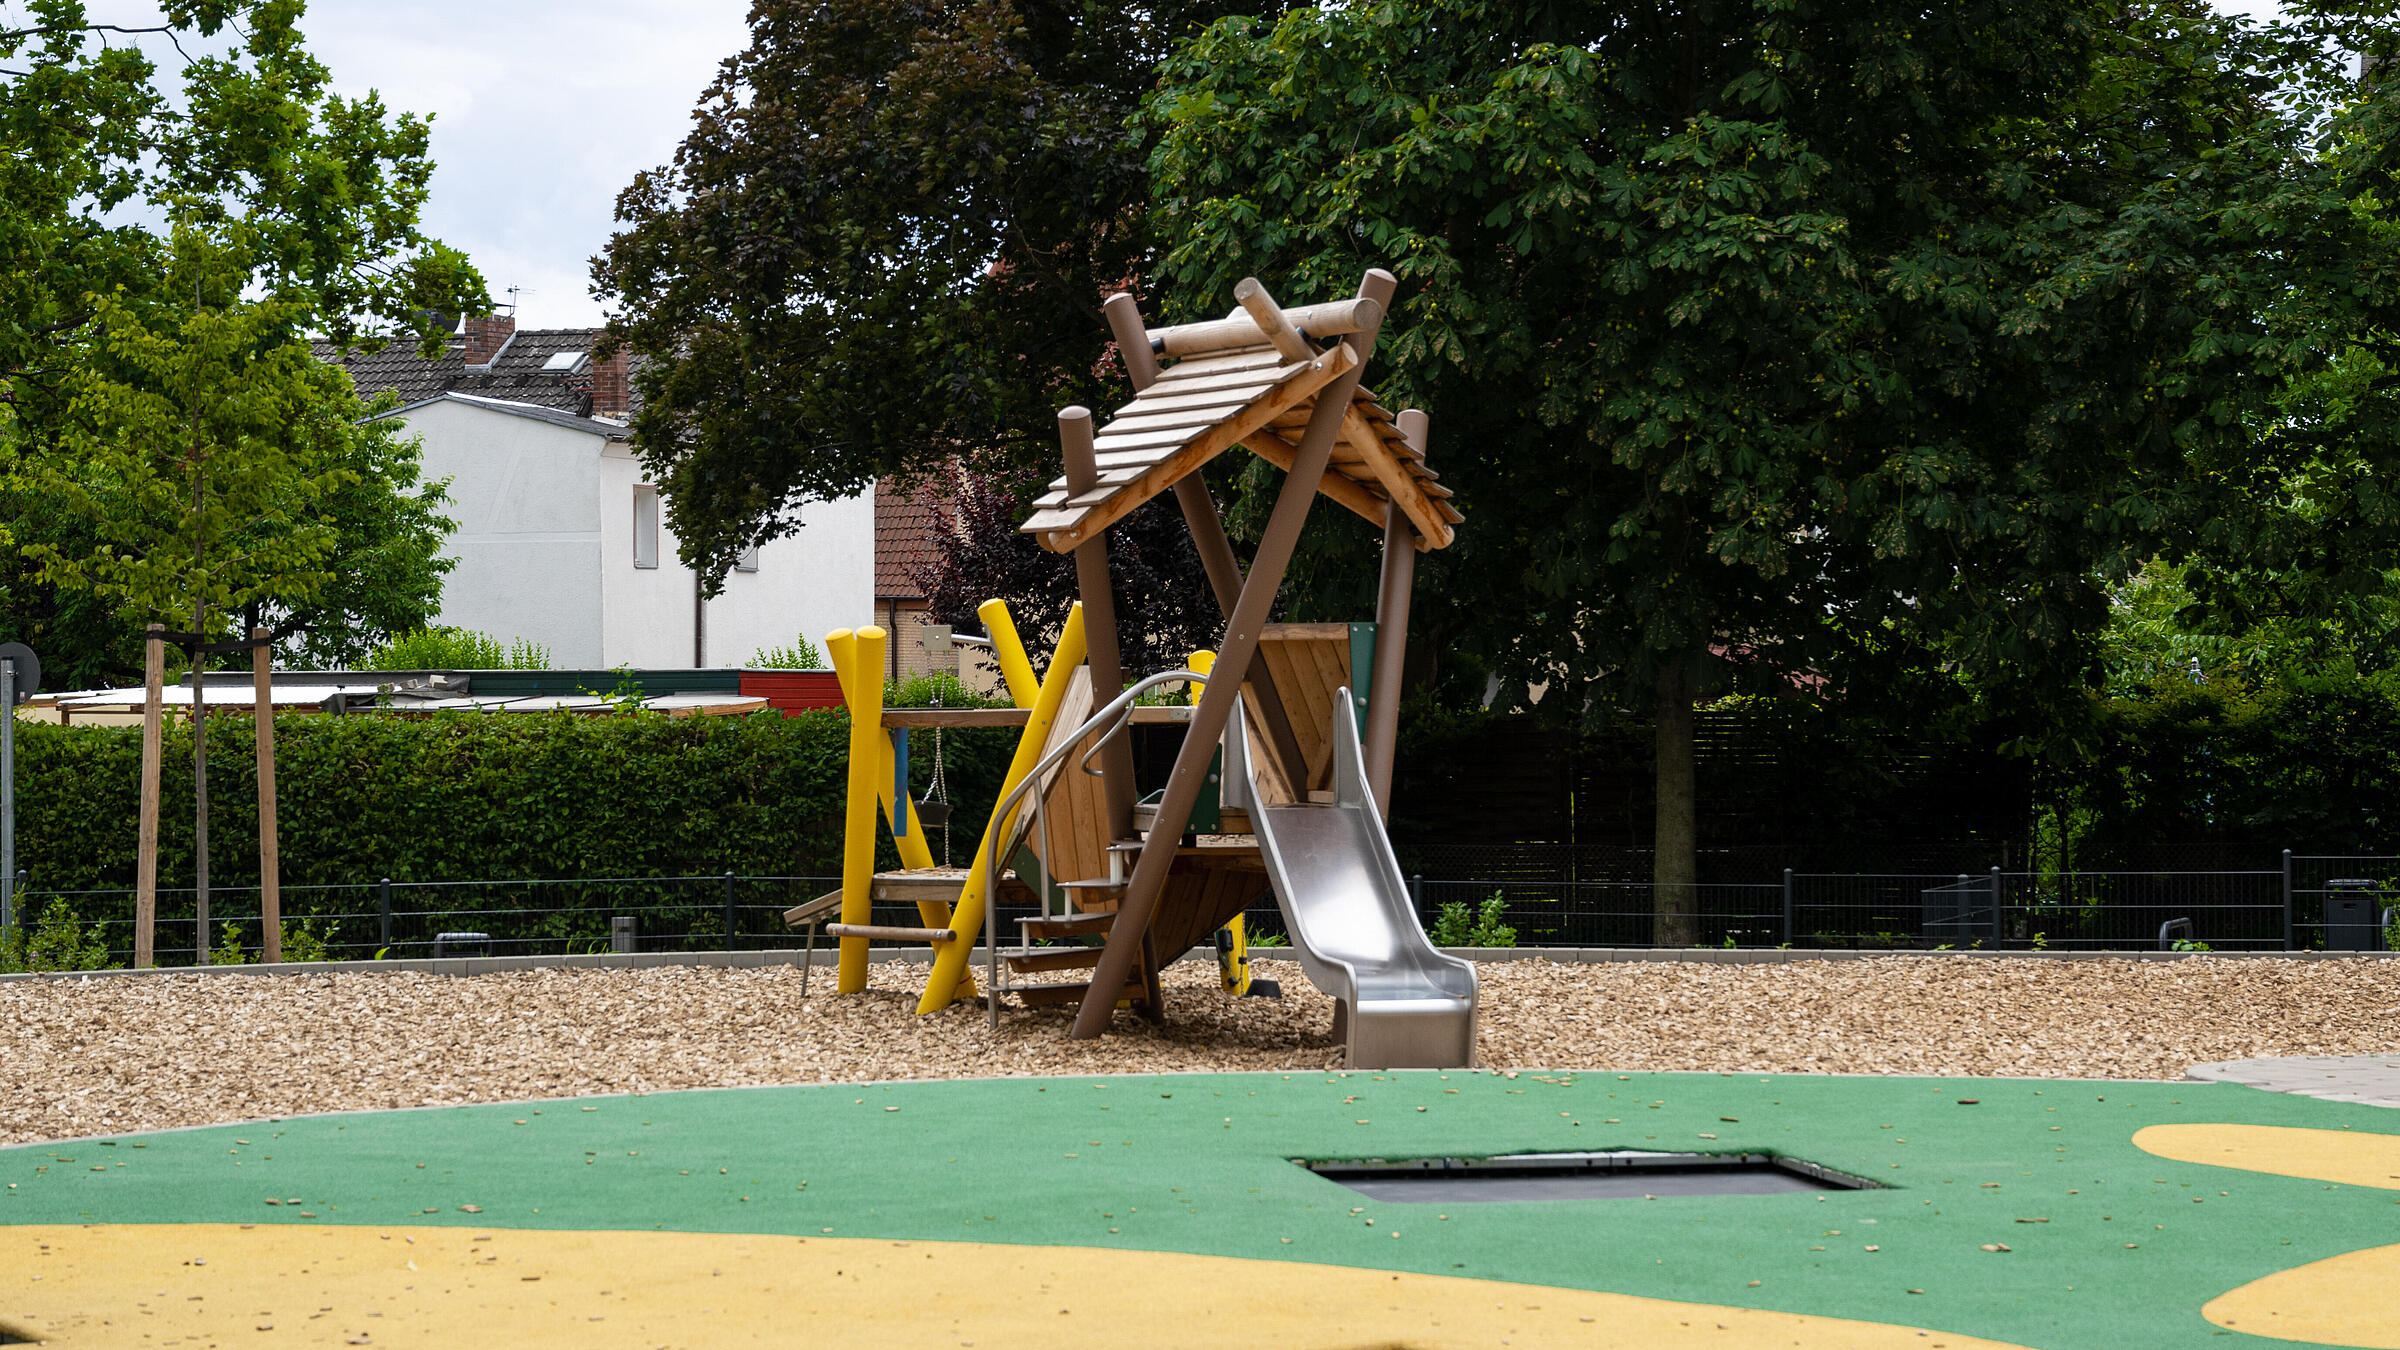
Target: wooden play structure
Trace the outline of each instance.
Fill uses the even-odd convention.
[[[1014,709],[882,709],[882,630],[839,631],[826,639],[853,718],[842,918],[824,929],[840,941],[839,989],[863,989],[870,940],[930,943],[935,957],[920,1013],[977,993],[968,962],[979,928],[991,937],[984,994],[991,1006],[1075,1004],[1074,1036],[1100,1036],[1120,1006],[1162,1018],[1161,965],[1204,941],[1272,888],[1303,969],[1339,1000],[1338,1030],[1355,1066],[1464,1065],[1473,1058],[1473,969],[1427,945],[1384,835],[1415,554],[1448,545],[1461,516],[1426,461],[1426,415],[1388,412],[1359,381],[1397,283],[1381,269],[1369,271],[1353,298],[1284,310],[1254,278],[1235,288],[1238,307],[1221,320],[1149,330],[1129,295],[1103,306],[1137,395],[1100,426],[1079,406],[1058,414],[1065,468],[1020,528],[1076,562],[1080,598],[1039,681],[1002,604],[982,608]],[[1196,653],[1191,668],[1126,688],[1118,649],[1106,530],[1147,501],[1171,492],[1183,512],[1226,624],[1215,653]],[[1021,725],[1019,745],[971,866],[934,868],[907,791],[907,734],[912,728]],[[1267,624],[1310,506],[1323,494],[1383,530],[1382,582],[1373,624]],[[1246,574],[1198,470],[1217,456],[1244,446],[1287,475]],[[1136,789],[1128,725],[1181,723],[1185,737],[1164,785],[1145,799]],[[1135,691],[1173,681],[1201,690],[1185,707],[1134,705]],[[890,823],[904,869],[877,875],[872,864],[878,813]],[[876,900],[913,900],[922,926],[875,925]],[[1009,943],[995,936],[994,900],[1033,908]]]

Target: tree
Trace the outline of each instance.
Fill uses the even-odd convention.
[[[1123,396],[1097,303],[1145,274],[1151,244],[1142,140],[1124,127],[1171,43],[1237,6],[1222,0],[1111,7],[1046,0],[971,0],[932,6],[893,0],[763,0],[753,7],[751,47],[723,65],[672,164],[640,175],[617,199],[622,230],[594,265],[594,292],[618,308],[610,339],[642,354],[634,444],[665,494],[684,556],[715,587],[746,548],[794,530],[800,503],[855,494],[879,478],[923,479],[960,457],[1015,484],[1054,471],[1058,406],[1111,406]]]
[[[1430,611],[1461,618],[1458,642],[1511,674],[1619,696],[1656,723],[1658,940],[1694,940],[1691,702],[1729,649],[1763,669],[1841,671],[1853,637],[1932,643],[1990,698],[2032,709],[2050,750],[2070,749],[2088,701],[2111,585],[2152,557],[2247,556],[2272,569],[2300,563],[2329,531],[2355,556],[2389,556],[2397,512],[2376,483],[2395,463],[2387,388],[2337,425],[2277,418],[2278,395],[2353,344],[2390,357],[2399,274],[2387,219],[2390,95],[2337,107],[2337,63],[2310,29],[2255,30],[2192,3],[1730,3],[1581,7],[1404,1],[1221,22],[1170,60],[1147,114],[1165,286],[1191,309],[1217,303],[1240,275],[1283,276],[1282,291],[1324,292],[1378,262],[1400,273],[1404,295],[1378,346],[1378,387],[1434,411],[1435,460],[1469,513],[1458,545],[1426,570]],[[2305,477],[2321,510],[2303,524],[2281,509],[2281,489]]]
[[[485,303],[483,284],[461,256],[417,229],[427,178],[426,121],[330,93],[328,72],[306,50],[289,0],[169,0],[156,26],[128,28],[92,23],[79,0],[35,0],[24,26],[0,30],[0,402],[0,495],[12,509],[1,522],[30,562],[7,576],[6,610],[44,640],[64,640],[62,671],[121,678],[138,664],[138,624],[166,607],[188,619],[190,598],[296,633],[298,650],[320,658],[356,651],[362,637],[336,625],[419,626],[438,591],[441,494],[418,483],[413,452],[386,430],[332,431],[362,414],[339,373],[310,370],[303,335],[317,332],[339,343],[440,338],[442,314]],[[214,457],[229,507],[267,512],[239,519],[167,493],[166,455]],[[156,67],[127,36],[162,38],[184,56],[179,97],[161,89]],[[204,556],[180,582],[169,574],[193,560],[189,546],[156,553],[177,514],[188,544],[195,513]],[[210,537],[244,560],[233,570],[205,561]],[[177,413],[185,416],[181,452],[162,439]],[[280,433],[272,416],[297,418]]]

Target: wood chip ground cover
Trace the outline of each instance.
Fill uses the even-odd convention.
[[[454,978],[404,972],[15,981],[0,986],[0,1144],[311,1113],[722,1086],[1011,1075],[1330,1068],[1341,1058],[1329,1035],[1332,1005],[1290,962],[1259,961],[1258,974],[1282,981],[1285,998],[1231,1000],[1215,990],[1214,966],[1191,961],[1169,969],[1170,1018],[1159,1028],[1120,1013],[1115,1034],[1094,1043],[1066,1039],[1071,1010],[1005,1013],[996,1038],[979,1004],[920,1018],[910,1011],[926,968],[901,962],[875,966],[867,993],[842,999],[819,977],[804,1002],[797,968],[560,969]],[[2052,961],[1898,957],[1753,965],[1486,963],[1479,1049],[1484,1067],[2173,1079],[2195,1062],[2277,1055],[2374,1054],[2400,1049],[2400,967],[2369,960]]]

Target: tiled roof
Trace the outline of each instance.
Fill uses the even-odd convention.
[[[338,361],[350,371],[361,397],[370,399],[387,390],[395,392],[405,405],[450,392],[541,405],[579,416],[591,413],[591,380],[541,372],[551,356],[564,351],[592,351],[602,334],[598,329],[515,330],[488,367],[468,367],[456,342],[439,358],[426,360],[404,341],[395,341],[377,353],[353,352]],[[329,343],[315,343],[319,359],[338,359]]]
[[[616,421],[579,415],[553,407],[452,391],[400,406],[384,416],[398,416],[435,403],[454,402],[507,415],[524,417],[621,441],[630,436],[624,425]]]
[[[874,489],[875,581],[877,599],[922,600],[924,592],[910,572],[930,565],[936,556],[935,534],[947,517],[940,489],[924,485],[909,491],[897,491],[886,481],[878,481]]]

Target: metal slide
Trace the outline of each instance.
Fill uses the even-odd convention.
[[[1340,688],[1333,711],[1333,802],[1283,806],[1263,805],[1253,773],[1248,723],[1237,703],[1227,745],[1226,785],[1238,793],[1253,825],[1295,954],[1312,983],[1333,996],[1342,1008],[1336,1031],[1346,1026],[1348,1063],[1353,1068],[1466,1067],[1473,1063],[1478,982],[1474,966],[1433,948],[1422,928],[1366,781],[1352,694]]]

